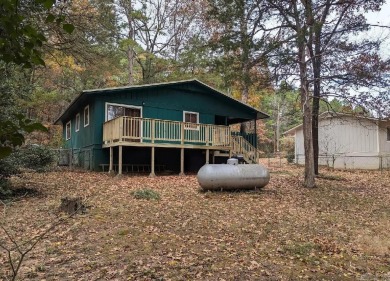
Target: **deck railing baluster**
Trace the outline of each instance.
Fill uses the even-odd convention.
[[[116,141],[135,142],[141,142],[144,140],[154,143],[163,143],[165,142],[173,144],[175,143],[184,145],[215,146],[227,147],[230,146],[230,128],[226,126],[213,125],[207,124],[197,124],[166,120],[124,116],[105,122],[103,125],[103,141],[105,145]]]

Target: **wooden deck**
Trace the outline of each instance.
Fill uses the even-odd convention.
[[[103,124],[103,148],[110,148],[110,158],[109,171],[114,173],[114,166],[117,165],[118,170],[118,174],[122,174],[122,168],[127,166],[122,164],[122,158],[123,146],[146,147],[151,147],[150,177],[155,175],[155,147],[178,148],[181,150],[180,155],[180,174],[184,174],[184,149],[205,149],[205,163],[209,163],[210,151],[214,151],[213,156],[219,155],[220,151],[231,156],[234,153],[243,155],[245,161],[249,163],[258,163],[259,151],[248,142],[242,136],[231,136],[231,127],[207,124],[198,124],[166,120],[124,116],[113,119]],[[113,147],[118,147],[118,164],[113,164]]]
[[[174,121],[134,117],[119,117],[103,124],[103,147],[124,146],[153,147],[193,148],[220,150],[230,150],[232,145],[230,127],[206,124],[198,124]]]

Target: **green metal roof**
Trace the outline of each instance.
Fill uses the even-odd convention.
[[[175,81],[172,82],[156,83],[140,85],[132,85],[128,86],[107,88],[86,90],[82,91],[69,105],[53,124],[61,124],[65,120],[69,118],[73,111],[76,111],[80,105],[82,103],[88,99],[98,94],[102,93],[113,92],[111,93],[120,92],[126,90],[133,90],[140,89],[153,88],[166,87],[176,85],[195,84],[210,90],[211,93],[215,94],[234,102],[238,105],[243,106],[249,110],[256,113],[257,116],[256,119],[264,119],[269,117],[269,115],[234,98],[196,79],[189,80]]]

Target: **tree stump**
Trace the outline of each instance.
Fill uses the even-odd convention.
[[[63,197],[65,198],[61,198],[61,204],[59,208],[59,209],[60,212],[64,212],[70,215],[76,214],[85,213],[86,208],[84,204],[82,202],[82,198],[80,197]]]

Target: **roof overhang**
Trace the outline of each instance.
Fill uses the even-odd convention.
[[[127,90],[147,89],[153,87],[165,87],[175,85],[183,85],[187,83],[194,83],[199,85],[209,90],[214,93],[230,100],[236,103],[253,112],[253,119],[264,119],[269,118],[269,115],[234,98],[204,83],[196,79],[192,79],[190,80],[186,80],[169,82],[148,84],[142,85],[134,85],[121,87],[109,88],[97,89],[85,90],[80,93],[69,105],[57,119],[53,124],[62,124],[64,120],[68,119],[71,112],[73,112],[78,106],[89,98],[98,94],[110,92],[119,92]],[[249,120],[249,119],[241,121],[237,119],[235,123],[243,122]]]
[[[390,120],[390,119],[382,119],[354,114],[343,113],[337,112],[327,111],[322,113],[318,116],[320,120],[336,118],[354,118],[362,120],[368,120],[376,123],[383,122],[389,122]],[[298,125],[284,132],[283,135],[292,135],[294,134],[303,127],[303,123]]]

